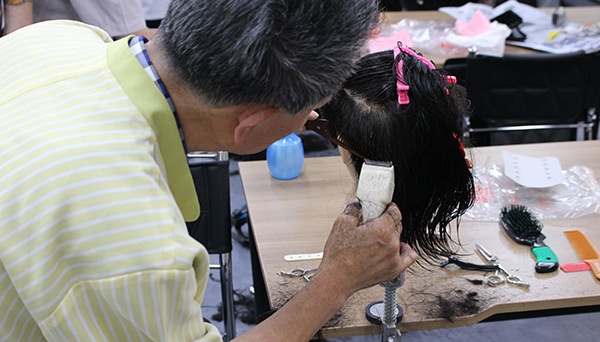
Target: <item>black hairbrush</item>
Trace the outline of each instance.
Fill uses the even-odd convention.
[[[541,232],[543,225],[525,205],[511,205],[501,209],[500,218],[501,225],[512,239],[518,243],[530,246],[533,253],[537,259],[535,267],[536,272],[541,273],[548,273],[557,270],[559,265],[557,257],[550,248],[542,241],[546,238]]]

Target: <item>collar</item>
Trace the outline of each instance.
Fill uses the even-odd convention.
[[[109,44],[107,51],[108,66],[117,81],[134,104],[149,123],[156,135],[159,150],[165,169],[166,176],[169,187],[186,221],[195,221],[199,215],[199,205],[194,184],[188,164],[186,155],[178,133],[178,127],[174,116],[164,114],[173,112],[159,88],[153,85],[154,81],[147,77],[135,76],[145,72],[142,66],[130,51],[129,44],[129,39],[121,39]]]
[[[165,98],[170,107],[175,119],[179,132],[184,149],[187,154],[187,149],[182,129],[176,110],[175,106],[169,93],[148,55],[145,45],[149,40],[144,36],[134,36],[129,42],[129,47],[131,51],[146,73],[154,82]]]

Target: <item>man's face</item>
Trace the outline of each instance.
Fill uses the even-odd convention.
[[[304,124],[308,118],[311,111],[309,110],[292,116],[282,112],[278,112],[254,127],[250,133],[245,137],[244,141],[240,142],[229,148],[230,152],[242,155],[257,153],[266,149],[271,144],[295,131],[302,130]]]

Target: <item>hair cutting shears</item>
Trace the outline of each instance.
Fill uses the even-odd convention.
[[[307,268],[309,269],[301,268],[297,268],[287,272],[289,271],[280,271],[279,274],[283,276],[294,277],[303,277],[305,281],[309,282],[314,273],[317,269],[318,268]]]
[[[488,280],[487,282],[489,286],[496,286],[505,283],[526,287],[530,287],[530,284],[523,282],[519,276],[509,273],[499,262],[497,257],[488,252],[485,248],[477,244],[476,247],[478,252],[491,264],[497,266],[497,268],[493,275],[488,276]],[[500,273],[500,270],[501,271],[506,274],[504,278]]]

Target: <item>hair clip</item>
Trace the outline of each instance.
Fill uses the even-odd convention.
[[[410,100],[408,96],[409,85],[404,81],[403,74],[403,60],[401,57],[397,65],[397,84],[398,102],[400,105],[404,105],[410,103]],[[398,42],[394,49],[394,59],[402,52],[411,55],[415,57],[426,65],[431,69],[435,69],[435,65],[429,60],[422,56],[418,54],[413,50],[407,47],[403,46],[401,42]]]
[[[445,81],[451,84],[457,84],[457,80],[456,76],[451,75],[448,75],[444,76]],[[449,95],[450,93],[449,89],[446,86],[444,89],[446,95]]]
[[[453,133],[453,137],[457,140],[458,144],[466,163],[468,168],[471,169],[473,168],[473,164],[470,159],[466,157],[466,153],[465,148],[462,142],[457,133]]]

